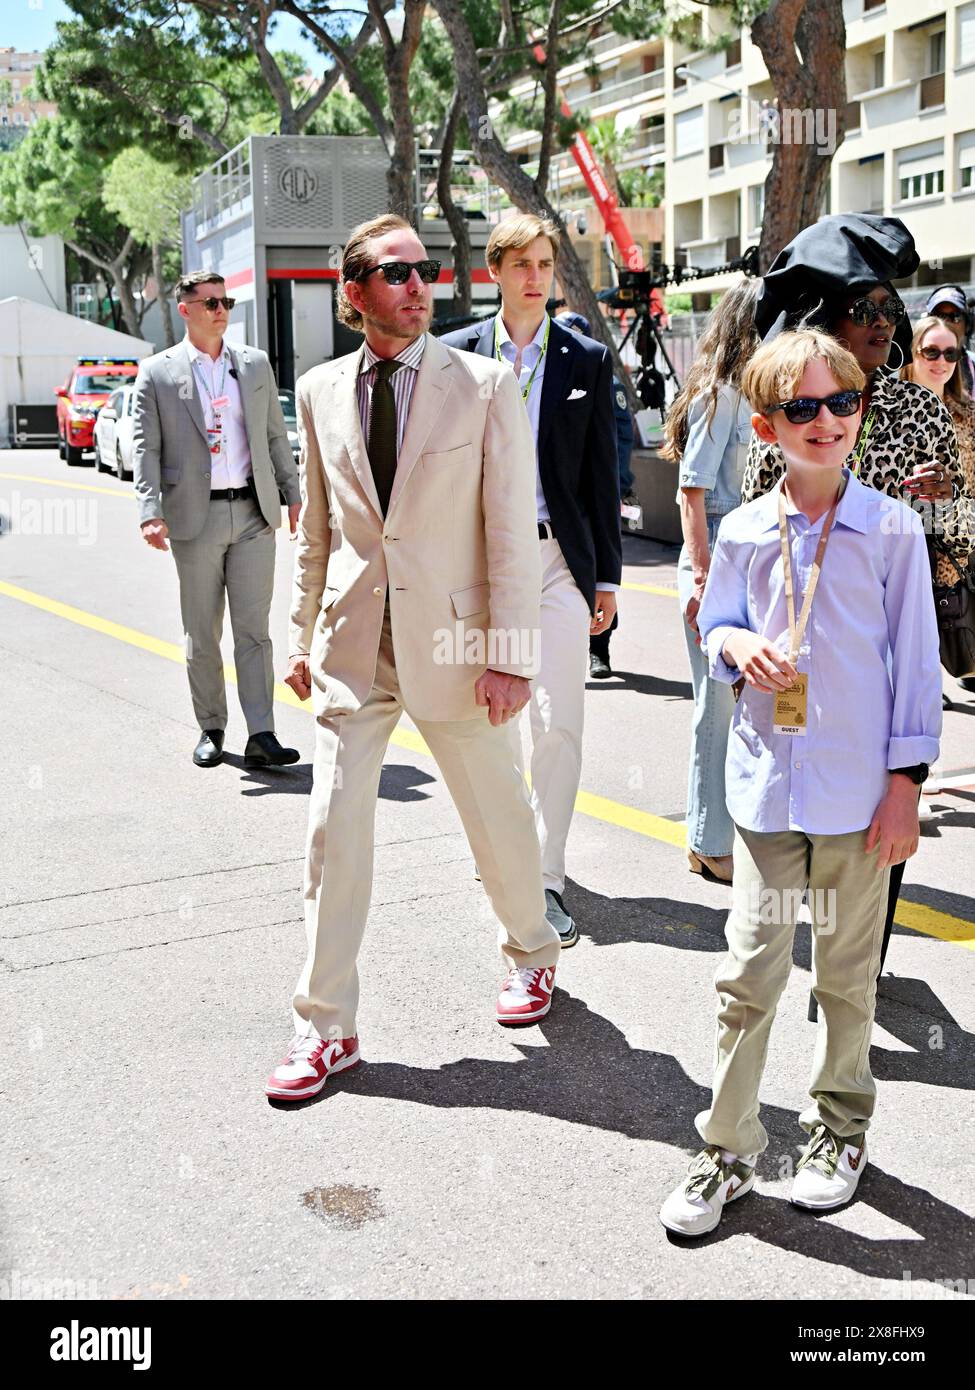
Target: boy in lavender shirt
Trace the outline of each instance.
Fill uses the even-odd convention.
[[[864,376],[853,356],[820,330],[781,333],[757,351],[742,380],[758,435],[780,446],[787,463],[786,476],[771,492],[727,515],[720,528],[698,621],[712,678],[741,685],[727,755],[727,803],[735,825],[733,904],[726,929],[728,954],[717,972],[718,1020],[712,1105],[695,1120],[706,1146],[660,1211],[663,1225],[682,1236],[701,1236],[717,1227],[725,1204],[749,1192],[768,1137],[759,1119],[759,1087],[775,1008],[790,973],[796,912],[807,889],[813,918],[814,992],[821,1010],[808,1107],[798,1121],[810,1137],[796,1170],[790,1199],[799,1207],[827,1211],[850,1201],[866,1165],[865,1137],[877,1095],[868,1060],[890,867],[917,851],[919,786],[938,753],[941,724],[941,671],[929,565],[921,519],[904,504],[860,483],[844,464],[856,441]]]

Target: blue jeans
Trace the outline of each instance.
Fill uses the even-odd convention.
[[[709,678],[707,662],[693,630],[683,621],[684,636],[687,645],[694,702],[686,826],[688,847],[701,855],[716,857],[731,855],[734,843],[734,825],[726,807],[725,762],[730,726],[735,704],[730,686]],[[693,589],[692,567],[685,545],[678,562],[678,588],[681,613],[685,610]],[[708,516],[708,548],[713,549],[721,517]]]

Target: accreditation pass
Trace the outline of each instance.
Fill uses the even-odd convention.
[[[773,730],[777,733],[803,737],[807,734],[808,714],[808,673],[798,673],[795,681],[785,690],[777,692],[775,696]]]

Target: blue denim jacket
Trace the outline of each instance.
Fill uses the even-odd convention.
[[[705,409],[710,393],[698,395],[691,404],[688,415],[688,437],[679,468],[680,487],[702,488],[706,490],[705,511],[708,516],[723,516],[741,505],[741,490],[748,446],[751,435],[751,407],[738,390],[728,384],[719,387],[714,417],[708,426]]]

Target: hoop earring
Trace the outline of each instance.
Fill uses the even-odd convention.
[[[891,343],[891,347],[897,347],[901,357],[900,363],[896,367],[891,369],[895,372],[899,371],[904,365],[906,359],[903,349],[900,344],[896,340],[892,338]],[[887,364],[889,368],[890,366],[889,360]]]

